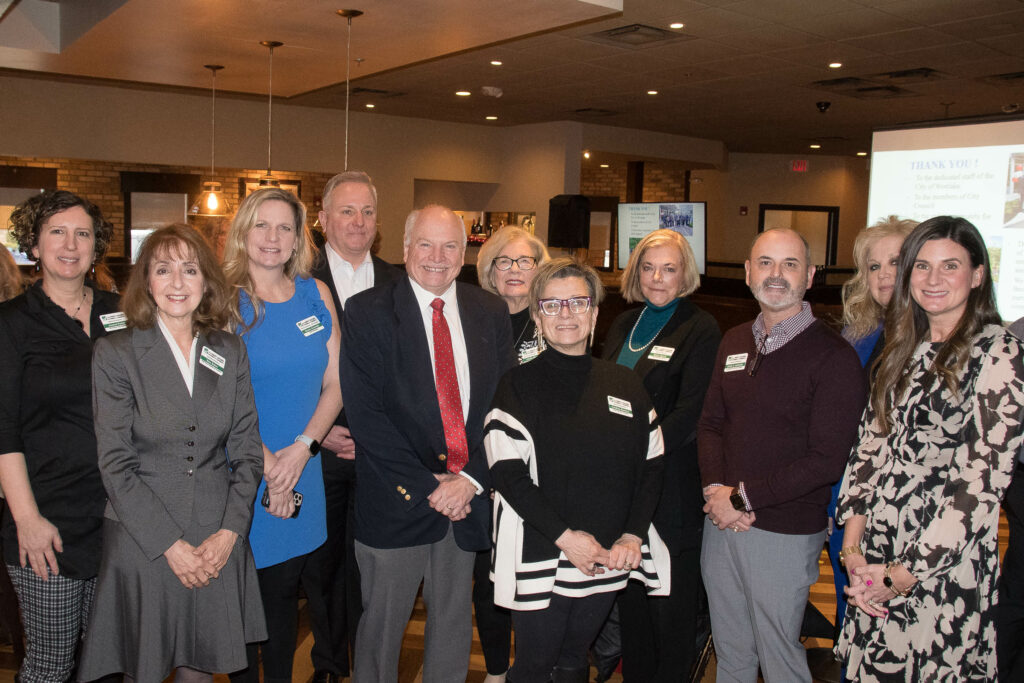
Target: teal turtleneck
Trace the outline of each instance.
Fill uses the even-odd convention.
[[[625,340],[616,361],[620,365],[633,369],[640,359],[668,321],[674,314],[680,299],[676,298],[664,306],[656,306],[649,301],[645,301],[645,306],[629,334]]]

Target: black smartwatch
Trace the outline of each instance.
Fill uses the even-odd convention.
[[[316,440],[309,437],[303,434],[299,434],[294,440],[296,442],[300,442],[306,445],[312,455],[316,455],[320,450],[320,443]]]
[[[735,510],[742,512],[747,512],[746,504],[738,488],[735,488],[733,492],[730,496],[730,501]]]

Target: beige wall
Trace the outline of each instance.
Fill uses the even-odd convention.
[[[536,211],[538,236],[547,236],[548,199],[558,194],[581,191],[581,154],[585,148],[641,158],[661,158],[714,169],[692,171],[691,200],[709,202],[709,260],[740,261],[756,229],[758,203],[787,203],[840,205],[839,264],[849,265],[853,236],[866,223],[867,171],[865,160],[839,157],[809,156],[809,172],[798,174],[788,172],[789,155],[729,154],[721,142],[599,125],[563,122],[507,127],[460,124],[355,112],[351,115],[349,167],[369,171],[379,188],[383,258],[401,261],[401,232],[406,214],[413,208],[415,180],[465,181],[498,185],[485,211]],[[205,94],[183,94],[0,76],[0,156],[39,157],[190,167],[202,174],[209,163],[209,97]],[[296,107],[275,100],[273,167],[287,175],[326,175],[342,169],[344,148],[344,114],[337,110]],[[266,165],[266,101],[219,96],[217,106],[217,165],[219,169],[259,169]],[[323,188],[303,186],[303,199],[314,206]],[[738,216],[740,205],[748,205],[748,216]]]
[[[789,170],[791,160],[801,158],[795,155],[782,155],[730,153],[728,171],[696,170],[691,174],[691,201],[708,201],[708,259],[714,261],[744,261],[750,243],[757,231],[758,209],[760,204],[792,204],[840,206],[837,267],[853,267],[852,248],[854,237],[867,223],[868,168],[866,159],[851,157],[809,155],[807,172],[795,173]],[[742,206],[747,207],[747,216],[739,215]]]

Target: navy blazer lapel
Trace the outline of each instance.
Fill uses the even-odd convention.
[[[172,352],[158,325],[154,323],[149,329],[132,329],[132,341],[135,351],[141,377],[151,386],[164,395],[171,403],[185,414],[191,416],[195,415],[193,403]]]
[[[205,333],[201,333],[197,341],[193,384],[192,401],[196,414],[200,413],[215,391],[220,375],[199,362],[204,348],[208,348],[222,357],[226,357],[227,349],[222,345],[214,344]]]
[[[693,304],[682,298],[673,314],[656,336],[653,342],[645,349],[643,354],[636,364],[635,369],[644,379],[656,367],[668,361],[651,360],[650,355],[653,346],[661,345],[667,341],[677,344],[682,340],[678,338],[670,339],[692,316],[695,310]]]
[[[438,403],[429,348],[422,314],[408,277],[404,277],[395,285],[395,314],[397,319],[396,334],[402,376],[408,379],[405,383],[417,404],[440,427],[442,423]]]
[[[470,389],[469,414],[467,418],[467,424],[472,423],[477,411],[490,409],[490,405],[481,405],[481,401],[473,399],[487,393],[483,384],[485,380],[482,370],[487,362],[494,362],[485,355],[496,342],[488,339],[484,318],[472,309],[467,297],[464,293],[467,285],[456,282],[456,297],[458,302],[460,319],[467,352],[470,374]]]

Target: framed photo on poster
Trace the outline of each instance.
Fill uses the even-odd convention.
[[[238,184],[239,194],[239,200],[243,199],[256,190],[260,188],[259,178],[239,178]],[[301,181],[292,179],[281,179],[279,183],[279,187],[289,191],[301,198]]]

